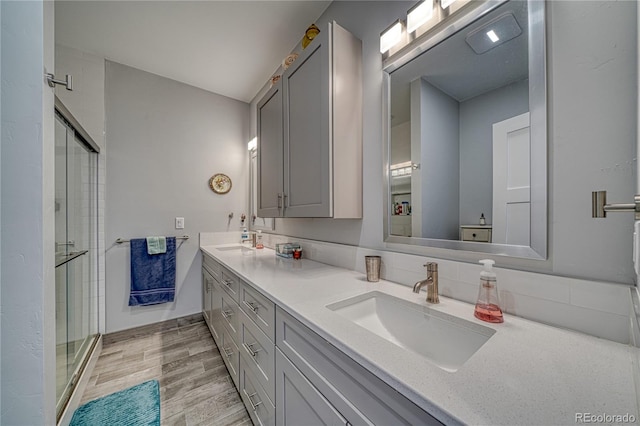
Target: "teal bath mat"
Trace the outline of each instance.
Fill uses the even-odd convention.
[[[160,426],[160,403],[159,384],[157,380],[152,380],[89,402],[83,405],[76,410],[69,426],[96,426],[100,425],[111,426],[140,426],[144,425],[155,426]]]

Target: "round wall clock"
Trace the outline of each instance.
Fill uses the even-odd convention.
[[[224,174],[219,173],[214,175],[213,175],[209,181],[209,185],[212,190],[216,193],[221,194],[225,194],[229,192],[232,186],[231,180],[228,176]]]

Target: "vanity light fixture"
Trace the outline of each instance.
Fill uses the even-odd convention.
[[[380,51],[383,55],[385,53],[400,41],[402,37],[403,25],[401,20],[398,20],[384,31],[381,33],[380,40]]]
[[[440,3],[442,9],[446,9],[447,8],[457,0],[441,0]]]
[[[249,141],[247,145],[247,149],[250,151],[257,149],[257,137],[255,137]]]
[[[494,30],[491,30],[486,33],[486,34],[493,43],[499,41],[499,37],[496,34]]]
[[[425,0],[421,1],[410,9],[407,13],[407,32],[412,33],[421,26],[432,18],[433,14],[433,0]]]

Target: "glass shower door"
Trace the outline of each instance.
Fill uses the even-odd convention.
[[[55,164],[56,172],[55,192],[56,254],[56,363],[57,370],[56,390],[58,414],[60,414],[72,392],[97,334],[98,319],[97,312],[97,272],[95,266],[95,258],[97,230],[96,180],[97,155],[88,149],[62,117],[56,116]]]

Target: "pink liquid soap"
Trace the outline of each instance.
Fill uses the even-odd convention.
[[[474,316],[479,319],[487,322],[496,323],[504,323],[503,314],[499,306],[495,305],[496,304],[476,303],[475,309]]]

